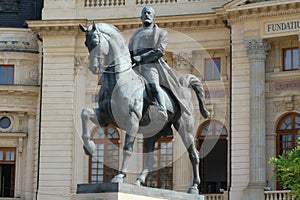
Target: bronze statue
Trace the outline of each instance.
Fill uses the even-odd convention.
[[[144,45],[141,45],[142,49],[135,48],[136,45],[133,38],[129,46],[133,46],[131,55],[120,32],[111,24],[94,24],[87,28],[80,25],[81,30],[86,33],[86,45],[90,54],[90,61],[89,68],[94,74],[102,73],[104,78],[99,94],[98,108],[94,109],[87,108],[83,109],[81,114],[83,130],[82,137],[84,144],[84,148],[87,154],[92,154],[95,149],[95,144],[91,141],[87,126],[88,119],[99,125],[104,126],[111,124],[126,131],[125,143],[123,149],[123,160],[120,173],[113,178],[112,182],[122,182],[125,177],[128,170],[129,159],[132,153],[135,140],[138,133],[142,133],[144,138],[143,143],[146,156],[143,168],[135,183],[139,185],[143,184],[154,163],[153,153],[156,141],[161,137],[172,133],[171,125],[177,130],[184,144],[188,151],[193,168],[193,182],[188,191],[190,193],[198,193],[198,185],[200,184],[199,167],[199,159],[198,152],[194,143],[194,138],[192,134],[194,122],[193,107],[191,103],[191,91],[186,88],[192,88],[197,95],[201,114],[206,118],[209,114],[205,107],[205,103],[203,86],[198,78],[190,74],[182,75],[178,81],[175,75],[163,62],[161,58],[165,50],[165,42],[160,43],[156,42],[147,50]],[[149,34],[155,37],[161,34],[164,36],[167,33],[158,29],[152,22],[152,17],[147,17],[148,14],[155,16],[151,9],[145,8],[142,14],[142,19],[144,23],[150,23],[152,31],[157,31],[157,34]],[[177,88],[182,88],[178,94],[174,95],[168,84],[164,84],[166,78],[172,81]],[[166,117],[161,117],[161,113],[157,114],[164,108]],[[152,69],[141,70],[141,76],[138,72],[140,68],[150,67]],[[135,70],[132,69],[131,58],[136,65]],[[156,73],[155,78],[151,74],[148,78],[147,70],[149,74]],[[161,88],[158,83],[163,83]],[[153,82],[147,82],[153,78]],[[153,40],[159,41],[164,38]],[[138,30],[135,35],[139,34]],[[162,75],[162,71],[166,74]]]

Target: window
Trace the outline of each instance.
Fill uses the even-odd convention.
[[[299,49],[297,48],[285,48],[287,49],[283,49],[283,71],[287,71],[300,69],[299,68]]]
[[[118,174],[119,164],[119,135],[117,130],[115,127],[111,126],[104,128],[98,126],[93,129],[91,136],[91,140],[95,141],[96,149],[93,155],[89,159],[89,183],[96,183],[107,182],[111,180],[114,176]]]
[[[20,1],[16,0],[1,0],[0,3],[0,12],[16,13],[18,13],[18,2]]]
[[[209,120],[211,121],[207,121],[201,126],[200,131],[200,133],[199,137],[214,136],[227,136],[227,131],[223,124],[216,120]]]
[[[297,144],[298,139],[300,135],[298,130],[300,129],[300,114],[294,113],[290,113],[282,117],[277,126],[277,156],[281,155],[284,153],[289,153]]]
[[[15,148],[0,148],[0,197],[14,197],[15,177],[15,161],[16,159]]]
[[[0,85],[9,85],[13,84],[14,80],[14,66],[10,65],[0,65]]]
[[[0,122],[0,128],[5,129],[9,128],[11,124],[11,120],[7,117],[1,117]]]
[[[220,80],[221,61],[221,59],[219,58],[212,58],[210,59],[205,59],[205,66],[204,68],[205,80]]]
[[[170,137],[166,138],[161,138],[155,143],[155,147],[154,156],[156,161],[154,167],[154,171],[151,171],[148,176],[146,180],[146,185],[149,187],[168,189],[172,190],[173,188],[173,146],[172,139],[173,138]]]

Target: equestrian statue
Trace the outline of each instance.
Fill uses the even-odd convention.
[[[92,73],[97,75],[101,74],[103,81],[99,93],[98,109],[84,108],[81,113],[82,125],[82,137],[84,145],[84,150],[87,155],[92,155],[95,150],[95,146],[94,142],[90,140],[90,136],[87,125],[89,121],[106,128],[110,124],[126,131],[125,140],[123,150],[123,158],[121,167],[118,174],[110,181],[122,183],[128,171],[128,166],[137,134],[140,133],[143,135],[143,144],[145,156],[143,168],[140,174],[137,178],[135,184],[140,185],[144,184],[148,173],[155,164],[154,155],[155,142],[160,138],[173,134],[172,127],[174,127],[180,136],[188,152],[193,171],[193,180],[192,184],[188,190],[188,193],[198,194],[198,185],[200,184],[199,167],[199,154],[195,146],[193,133],[194,127],[194,119],[191,88],[195,93],[199,103],[200,112],[204,118],[208,118],[209,114],[205,107],[205,99],[203,86],[201,82],[196,76],[189,74],[184,74],[177,80],[175,75],[165,62],[161,58],[164,53],[165,45],[158,44],[160,40],[165,41],[161,36],[166,36],[166,32],[161,30],[155,25],[148,27],[146,22],[150,18],[150,26],[155,12],[150,8],[144,8],[142,12],[142,20],[145,28],[151,28],[145,31],[149,36],[154,35],[152,39],[151,47],[138,49],[133,46],[143,41],[135,42],[132,38],[128,48],[120,31],[114,25],[103,23],[93,24],[87,28],[79,24],[81,30],[85,33],[86,39],[85,44],[89,52],[89,68]],[[151,73],[157,73],[158,84],[153,82]],[[147,67],[154,68],[153,65],[160,69],[149,72]],[[140,32],[145,30],[139,30],[133,35],[141,35]]]

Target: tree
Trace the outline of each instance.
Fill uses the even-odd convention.
[[[270,158],[270,163],[275,164],[274,173],[274,174],[279,182],[282,189],[290,189],[292,195],[295,200],[300,200],[300,139],[297,146],[291,151],[287,153],[285,152],[277,158]]]

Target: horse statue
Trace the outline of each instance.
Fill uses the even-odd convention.
[[[81,113],[82,125],[82,135],[84,150],[87,155],[92,155],[95,150],[95,143],[91,141],[87,126],[89,120],[98,125],[104,127],[111,124],[121,129],[126,131],[125,142],[123,149],[123,156],[122,165],[118,175],[117,175],[110,181],[122,183],[128,170],[129,159],[133,151],[133,147],[137,133],[142,133],[144,138],[143,141],[144,152],[146,155],[142,171],[136,180],[135,184],[138,185],[144,184],[148,173],[155,164],[154,155],[155,142],[161,137],[172,134],[172,125],[178,132],[188,152],[193,171],[193,180],[192,184],[188,190],[188,193],[198,194],[198,185],[200,184],[199,167],[199,155],[194,143],[194,137],[192,134],[194,123],[194,119],[193,112],[190,113],[180,109],[180,106],[172,94],[167,88],[163,88],[168,117],[164,121],[156,116],[158,104],[154,102],[153,94],[148,86],[146,81],[142,76],[135,72],[131,63],[130,53],[123,37],[119,30],[113,25],[102,23],[94,24],[87,28],[79,24],[81,30],[85,33],[86,39],[85,44],[89,52],[89,68],[93,74],[97,74],[101,73],[103,77],[103,81],[99,94],[98,108],[93,109],[89,108],[84,108]],[[181,75],[179,81],[182,87],[193,89],[196,94],[199,104],[201,114],[206,118],[209,114],[205,107],[203,86],[198,78],[191,74]],[[193,111],[192,99],[191,90],[184,90],[182,97],[188,108]]]

